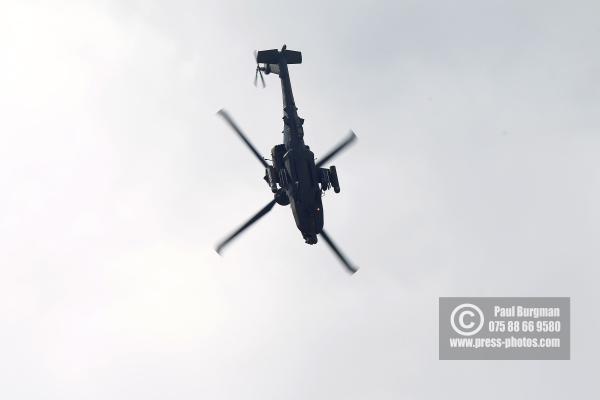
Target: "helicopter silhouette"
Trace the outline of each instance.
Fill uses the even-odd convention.
[[[314,154],[304,142],[303,119],[299,117],[294,100],[288,68],[288,64],[300,64],[302,60],[301,52],[288,50],[284,44],[281,50],[275,49],[255,52],[255,59],[257,64],[254,82],[256,86],[259,75],[264,88],[265,84],[263,73],[280,75],[283,103],[283,143],[274,146],[271,151],[272,165],[269,165],[226,111],[222,109],[217,113],[227,122],[265,168],[264,179],[268,184],[274,196],[272,200],[241,226],[218,244],[215,249],[219,254],[231,241],[273,209],[275,203],[283,206],[290,205],[297,226],[307,244],[317,244],[319,234],[329,246],[349,272],[353,273],[357,271],[335,244],[323,228],[324,223],[322,195],[333,187],[335,193],[340,193],[340,187],[336,167],[322,168],[325,164],[356,140],[356,135],[351,130],[347,137],[323,157],[316,162]]]

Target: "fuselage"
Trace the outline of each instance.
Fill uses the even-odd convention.
[[[282,183],[280,179],[280,184],[287,194],[297,227],[301,232],[306,242],[312,244],[317,243],[317,234],[321,233],[324,223],[321,196],[321,189],[319,185],[319,171],[315,164],[314,154],[304,142],[303,119],[298,116],[291,85],[287,63],[284,57],[280,57],[280,62],[275,65],[270,65],[271,69],[266,71],[278,73],[281,81],[283,105],[283,146],[280,147],[282,155],[273,155],[280,160],[273,160],[279,174],[285,169],[286,178]]]

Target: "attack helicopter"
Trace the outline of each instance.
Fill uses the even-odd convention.
[[[311,245],[317,244],[319,234],[329,246],[349,272],[354,273],[357,269],[339,249],[324,229],[324,214],[321,196],[327,191],[332,189],[336,193],[341,192],[336,166],[323,167],[357,138],[352,130],[347,137],[320,159],[316,160],[314,154],[304,142],[303,119],[299,117],[293,95],[289,73],[288,65],[302,63],[302,52],[288,50],[284,44],[281,50],[274,49],[255,52],[256,68],[254,82],[256,87],[259,76],[263,87],[266,87],[263,75],[276,74],[280,77],[283,103],[283,143],[275,145],[271,150],[271,166],[258,151],[228,113],[222,108],[217,114],[224,119],[255,156],[265,169],[264,179],[267,183],[274,197],[271,201],[241,226],[218,244],[215,249],[219,254],[236,237],[272,210],[275,204],[285,206],[290,205],[296,225],[306,243]]]

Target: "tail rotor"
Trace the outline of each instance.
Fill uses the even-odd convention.
[[[255,73],[254,82],[254,86],[257,86],[258,81],[258,77],[260,76],[262,87],[265,88],[266,86],[264,78],[262,72],[262,70],[257,60],[257,57],[258,53],[255,49],[254,53],[254,57],[257,64]]]

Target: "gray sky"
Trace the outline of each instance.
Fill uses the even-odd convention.
[[[259,2],[147,1],[5,1],[0,12],[0,183],[4,189],[0,201],[0,397],[13,399],[248,399],[421,399],[588,398],[597,393],[599,243],[600,64],[598,2],[476,1],[294,2],[275,0]],[[324,197],[326,228],[361,270],[350,278],[325,246],[305,246],[288,208],[277,208],[232,245],[221,259],[213,250],[214,243],[271,199],[259,165],[214,112],[225,106],[265,155],[281,138],[281,102],[278,78],[268,75],[266,90],[253,88],[253,50],[282,46],[303,51],[304,64],[291,67],[292,84],[308,143],[319,156],[353,128],[360,141],[336,160],[343,192]],[[572,361],[437,361],[437,302],[439,296],[572,296]]]

